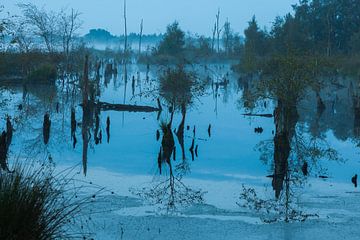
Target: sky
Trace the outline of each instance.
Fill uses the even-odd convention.
[[[184,31],[209,36],[211,35],[211,29],[215,22],[215,16],[219,7],[221,11],[220,19],[222,23],[228,18],[235,32],[243,33],[248,21],[255,15],[260,26],[264,26],[270,28],[272,22],[276,16],[282,16],[292,11],[291,5],[297,3],[299,0],[127,0],[127,16],[128,32],[139,32],[141,19],[144,19],[144,34],[165,32],[166,26],[176,20]],[[82,13],[81,17],[83,24],[80,33],[85,35],[91,28],[103,28],[116,35],[123,34],[124,30],[123,7],[123,0],[31,0],[30,2],[50,10],[56,11],[64,7],[73,8]],[[11,0],[2,0],[0,4],[4,5],[6,10],[17,15],[19,11],[15,4],[21,1]]]

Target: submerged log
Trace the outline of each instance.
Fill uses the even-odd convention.
[[[260,117],[272,118],[273,116],[273,114],[258,114],[246,113],[241,115],[245,116]]]
[[[138,112],[158,112],[162,110],[159,108],[148,106],[129,105],[123,104],[113,104],[104,102],[100,102],[95,105],[98,107],[103,111],[119,111]]]

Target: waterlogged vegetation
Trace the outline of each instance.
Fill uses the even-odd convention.
[[[358,151],[360,144],[360,61],[360,1],[324,1],[301,1],[293,7],[293,12],[275,19],[270,31],[260,28],[254,15],[243,34],[236,31],[219,9],[215,14],[211,37],[187,34],[177,21],[169,24],[162,35],[143,35],[143,19],[138,33],[127,34],[127,9],[124,3],[124,35],[117,37],[102,29],[91,30],[84,38],[78,34],[82,21],[79,11],[65,8],[59,12],[52,12],[32,4],[18,4],[21,15],[13,15],[0,7],[0,112],[2,133],[0,137],[0,239],[61,239],[65,238],[104,239],[169,239],[169,233],[176,239],[223,239],[236,239],[248,233],[249,239],[274,236],[280,239],[283,228],[286,234],[299,227],[306,230],[294,231],[292,239],[309,238],[332,239],[340,229],[345,239],[355,239],[359,222],[357,176],[359,168]],[[313,228],[314,224],[326,232]],[[184,235],[176,235],[180,228]]]

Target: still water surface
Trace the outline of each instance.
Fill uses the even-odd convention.
[[[10,114],[14,123],[15,132],[9,160],[10,165],[16,157],[34,156],[53,160],[56,166],[79,166],[79,170],[85,179],[97,176],[97,169],[109,174],[124,174],[128,176],[147,176],[154,179],[160,175],[158,157],[162,144],[163,133],[160,125],[171,121],[170,105],[161,99],[163,110],[158,117],[158,112],[141,112],[101,111],[99,115],[99,130],[102,134],[102,140],[97,145],[94,136],[96,120],[92,120],[89,128],[88,159],[83,158],[83,150],[81,93],[77,86],[69,84],[63,88],[60,80],[57,86],[33,86],[9,85],[1,87],[2,101],[1,115]],[[184,140],[183,155],[181,141],[176,133],[183,119],[182,110],[175,110],[171,126],[175,145],[175,157],[171,156],[171,172],[168,164],[161,164],[161,175],[168,176],[172,174],[180,180],[193,179],[191,188],[208,191],[213,187],[202,184],[197,185],[195,180],[215,182],[233,182],[242,185],[265,187],[271,194],[266,195],[268,199],[275,198],[275,188],[272,182],[274,177],[274,140],[276,129],[273,117],[260,117],[244,116],[243,113],[273,114],[276,102],[270,99],[263,99],[256,102],[250,111],[244,93],[250,93],[254,87],[253,80],[242,78],[232,72],[228,63],[194,67],[198,79],[208,81],[202,93],[192,98],[191,104],[186,105],[183,140]],[[355,91],[351,79],[340,79],[342,87],[329,84],[321,93],[327,108],[319,116],[316,109],[315,98],[310,91],[297,107],[299,117],[296,123],[294,140],[290,144],[291,151],[288,161],[288,172],[292,173],[289,181],[293,181],[297,191],[306,191],[306,188],[321,181],[329,183],[325,186],[330,188],[334,182],[345,187],[339,191],[355,191],[350,179],[360,168],[358,156],[359,138],[353,105],[351,91]],[[159,89],[158,79],[163,70],[152,67],[148,73],[146,67],[141,65],[129,65],[127,71],[127,79],[125,83],[123,67],[118,65],[119,74],[106,79],[101,76],[99,100],[103,102],[157,107],[157,101]],[[42,129],[43,117],[45,112],[50,112],[51,126],[50,142],[45,146],[42,137]],[[71,108],[75,109],[76,128],[75,137],[77,141],[75,148],[71,134]],[[303,162],[295,161],[302,153],[306,156],[308,174],[304,177]],[[239,188],[237,192],[224,191],[224,194],[238,197],[243,189]],[[109,130],[109,141],[107,141],[107,121],[108,117],[110,121]],[[100,185],[105,183],[106,174],[98,179]],[[126,187],[127,183],[119,177],[119,184]],[[216,84],[224,81],[228,79],[228,84]],[[134,183],[129,183],[127,188],[134,187]],[[193,142],[193,157],[190,150]],[[261,132],[255,132],[256,127]]]

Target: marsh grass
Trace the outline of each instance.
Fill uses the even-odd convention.
[[[77,233],[74,227],[82,209],[91,202],[92,197],[79,197],[77,193],[81,190],[71,183],[75,180],[69,173],[62,172],[55,175],[53,168],[45,165],[37,166],[16,164],[14,171],[10,173],[0,172],[0,239],[6,240],[7,239],[34,239],[38,240],[53,239],[69,239],[83,236],[85,235]]]

